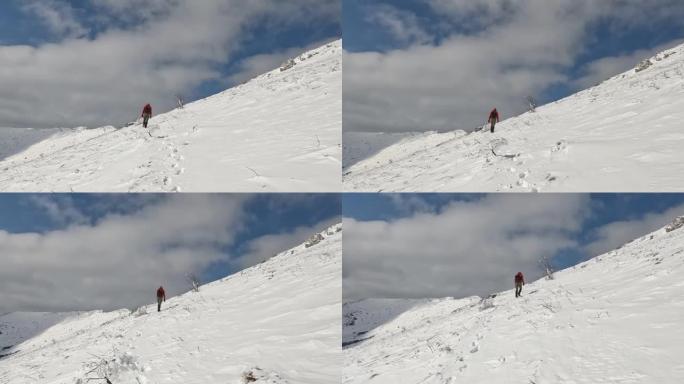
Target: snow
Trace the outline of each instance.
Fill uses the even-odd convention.
[[[341,223],[322,232],[323,239],[308,248],[303,244],[282,253],[265,262],[213,283],[202,286],[199,293],[191,292],[167,300],[158,314],[155,303],[132,311],[125,309],[109,312],[96,311],[71,314],[11,314],[0,317],[0,347],[8,341],[14,346],[1,352],[10,355],[0,359],[0,383],[7,384],[45,383],[56,384],[86,383],[88,379],[105,373],[114,384],[167,383],[244,383],[243,376],[256,379],[255,383],[339,383],[341,354],[340,310],[341,290]],[[15,339],[25,339],[20,343],[13,344]],[[155,290],[154,284],[150,289],[153,298]]]
[[[684,139],[681,122],[684,118],[684,44],[650,58],[653,65],[638,72],[634,69],[614,77],[597,86],[524,114],[499,122],[493,135],[486,129],[468,134],[460,130],[444,133],[430,133],[397,143],[366,159],[344,169],[343,183],[345,191],[418,191],[422,192],[443,191],[473,192],[516,191],[591,191],[595,192],[648,191],[684,191],[680,176],[684,171],[684,160],[681,149]]]
[[[554,280],[542,279],[525,285],[521,298],[515,298],[513,289],[482,299],[478,297],[413,300],[365,300],[344,304],[344,383],[535,383],[592,383],[682,383],[684,379],[684,331],[681,320],[684,312],[684,228],[669,232],[661,229],[614,250],[555,274]]]
[[[92,129],[83,128],[54,130],[46,138],[17,139],[26,135],[16,129],[0,128],[0,171],[0,191],[23,192],[63,191],[88,192],[259,192],[332,192],[341,190],[341,126],[342,48],[339,40],[298,56],[293,67],[283,71],[278,68],[241,85],[152,118],[147,132],[140,123],[119,129],[111,126]],[[23,148],[29,140],[34,142],[27,148]]]

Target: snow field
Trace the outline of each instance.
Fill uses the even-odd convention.
[[[341,286],[341,223],[322,232],[320,242],[309,247],[304,244],[281,253],[267,261],[218,281],[202,286],[199,293],[191,292],[167,300],[158,314],[155,303],[135,310],[99,311],[54,316],[65,318],[45,322],[40,313],[0,316],[1,329],[17,328],[12,319],[32,317],[44,323],[41,332],[23,333],[27,338],[8,349],[10,355],[0,359],[0,384],[44,383],[57,384],[79,384],[106,375],[115,384],[166,383],[244,383],[247,377],[255,378],[254,383],[339,383],[341,351],[340,314]]]
[[[335,192],[341,189],[341,91],[342,83],[341,44],[339,40],[298,56],[294,61],[295,65],[286,70],[276,69],[246,83],[164,114],[153,116],[147,130],[138,123],[124,128],[106,127],[91,129],[61,129],[46,137],[32,137],[32,146],[14,129],[0,129],[0,143],[8,147],[3,153],[10,155],[0,161],[0,190],[14,192],[266,192]]]
[[[640,71],[634,69],[614,77],[596,86],[519,116],[499,122],[493,135],[488,129],[470,133],[460,130],[444,133],[428,133],[401,141],[364,160],[345,168],[343,180],[345,191],[430,192],[436,191],[469,192],[587,192],[646,192],[683,191],[684,186],[679,179],[684,170],[680,147],[684,142],[680,121],[684,118],[684,44],[651,57],[652,66]]]
[[[684,352],[684,331],[681,326],[684,310],[684,230],[679,229],[668,233],[662,229],[617,249],[557,273],[554,280],[542,279],[526,285],[520,299],[515,298],[513,289],[482,298],[405,300],[366,300],[344,304],[344,383],[582,383],[681,383],[684,378],[684,364],[680,358]]]

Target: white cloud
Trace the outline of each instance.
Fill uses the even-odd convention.
[[[82,213],[77,207],[72,198],[71,195],[52,195],[36,194],[34,195],[29,195],[29,198],[32,203],[44,211],[49,218],[55,223],[64,225],[72,223],[85,224],[90,221],[87,216]]]
[[[339,16],[339,3],[332,0],[298,0],[285,3],[275,0],[225,0],[213,1],[167,0],[148,1],[128,0],[122,1],[92,0],[109,17],[122,18],[127,12],[142,16],[131,30],[118,29],[111,24],[93,39],[85,38],[74,38],[72,33],[59,42],[37,46],[0,46],[0,83],[4,84],[0,92],[0,126],[31,126],[36,127],[119,124],[135,118],[141,105],[148,101],[153,103],[157,111],[173,107],[175,94],[187,94],[204,81],[221,79],[216,67],[227,63],[250,35],[248,29],[258,22],[265,22],[264,28],[271,34],[260,38],[271,38],[287,25],[311,23],[315,20],[337,21]],[[38,7],[45,9],[50,2],[42,1]]]
[[[70,37],[75,38],[84,37],[88,32],[86,28],[77,21],[74,10],[69,4],[53,0],[30,0],[21,5],[25,11],[35,14],[43,23],[47,28],[61,37]]]
[[[390,5],[382,4],[371,8],[366,16],[367,21],[381,25],[399,42],[403,44],[416,43],[422,44],[432,41],[432,37],[422,28],[417,16],[410,12],[404,11]]]
[[[378,221],[362,222],[344,218],[344,264],[343,279],[345,300],[350,300],[368,297],[427,297],[480,295],[510,288],[513,275],[519,270],[530,277],[541,276],[537,261],[542,255],[554,255],[559,250],[578,246],[573,239],[589,212],[590,201],[588,195],[539,195],[532,197],[524,195],[503,195],[493,194],[476,201],[450,203],[438,213],[418,213],[410,217],[390,222]]]
[[[44,233],[10,233],[0,230],[0,252],[2,263],[0,270],[0,289],[3,293],[0,312],[20,310],[56,311],[99,308],[111,309],[153,302],[155,288],[162,283],[172,295],[186,290],[185,273],[205,269],[211,263],[228,258],[222,249],[233,242],[235,233],[240,229],[244,218],[243,205],[246,197],[241,195],[189,195],[185,196],[169,196],[129,214],[111,214],[103,217],[94,224],[76,223],[65,228]],[[65,211],[45,204],[45,199],[39,197],[34,200],[52,212]]]
[[[638,219],[618,221],[607,224],[599,228],[593,233],[595,240],[583,247],[584,251],[591,257],[596,256],[617,248],[641,236],[643,236],[664,226],[670,222],[676,217],[684,214],[684,204],[670,208],[661,213],[649,213]]]
[[[459,27],[467,29],[472,28],[481,28],[489,26],[502,21],[508,17],[521,7],[523,3],[512,0],[424,0],[439,14],[444,15],[459,23]]]
[[[106,13],[98,15],[105,21],[112,18],[124,21],[129,21],[144,22],[149,20],[167,15],[174,7],[180,4],[183,0],[90,0],[93,6],[106,12]]]
[[[526,109],[526,96],[536,97],[551,85],[571,82],[565,71],[574,65],[589,43],[602,36],[589,36],[586,31],[598,21],[612,20],[609,29],[615,33],[635,26],[666,21],[681,22],[684,10],[679,1],[664,0],[647,4],[641,1],[547,0],[530,0],[522,2],[479,0],[425,0],[455,25],[470,33],[456,32],[446,38],[438,45],[416,43],[407,48],[381,53],[373,52],[345,53],[344,90],[344,125],[346,130],[393,132],[465,129],[470,130],[483,125],[492,107],[497,107],[504,117],[518,114]]]

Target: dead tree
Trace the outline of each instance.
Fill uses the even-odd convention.
[[[191,273],[187,275],[186,274],[186,279],[191,286],[193,292],[199,292],[200,290],[200,280],[195,273]]]
[[[527,102],[528,108],[530,112],[534,112],[536,111],[537,103],[535,99],[531,96],[528,96],[526,100],[527,100]]]
[[[553,280],[554,278],[553,273],[554,275],[554,269],[550,259],[548,256],[544,255],[539,260],[539,264],[541,268],[545,271],[546,278],[549,280]]]

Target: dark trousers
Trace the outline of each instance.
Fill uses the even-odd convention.
[[[515,290],[516,297],[517,297],[521,296],[522,288],[522,284],[520,283],[521,284],[516,283],[516,292]]]
[[[493,120],[491,121],[490,132],[493,133],[494,133],[495,126],[496,122]]]
[[[159,313],[161,309],[162,299],[162,298],[157,298],[158,306],[158,311]]]
[[[151,114],[143,114],[143,127],[146,128],[147,128],[150,117],[151,119]]]

